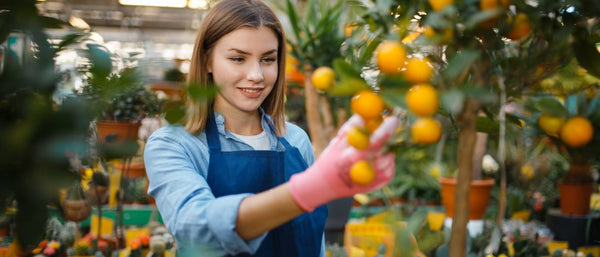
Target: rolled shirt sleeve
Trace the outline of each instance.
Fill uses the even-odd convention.
[[[174,236],[178,245],[178,253],[184,256],[196,256],[200,253],[204,256],[222,256],[226,254],[232,255],[245,252],[252,253],[256,252],[267,233],[248,241],[243,240],[235,230],[236,222],[240,203],[243,199],[252,194],[236,194],[215,198],[207,183],[208,153],[208,148],[205,141],[199,136],[195,136],[188,133],[179,126],[167,126],[156,131],[149,139],[145,147],[144,158],[147,174],[150,182],[148,192],[156,200],[156,204],[168,229]]]

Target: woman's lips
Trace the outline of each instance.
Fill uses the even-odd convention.
[[[244,96],[251,98],[255,98],[260,97],[261,94],[263,90],[263,88],[239,88],[239,89]]]

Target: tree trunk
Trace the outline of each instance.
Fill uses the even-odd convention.
[[[462,257],[466,256],[466,247],[467,225],[469,218],[469,194],[472,177],[472,169],[475,146],[477,140],[476,121],[477,114],[480,104],[477,100],[471,99],[467,100],[459,117],[459,127],[460,131],[459,138],[458,167],[457,182],[455,196],[455,213],[452,224],[451,236],[449,246],[449,257]]]
[[[324,134],[326,135],[327,141],[331,140],[335,136],[337,131],[336,126],[334,126],[333,116],[331,112],[331,106],[329,102],[329,99],[325,96],[321,95],[320,97],[319,95],[321,114],[322,114],[323,120]]]
[[[328,142],[326,132],[325,134],[323,123],[320,117],[319,108],[319,95],[310,78],[312,77],[312,70],[309,66],[305,67],[304,66],[305,84],[304,90],[305,94],[305,105],[308,127],[315,158],[318,157],[327,145]]]
[[[336,114],[337,119],[336,128],[336,132],[338,131],[348,118],[348,114],[346,110],[343,108],[337,108]]]
[[[482,180],[482,161],[487,149],[488,135],[487,133],[477,132],[476,137],[476,142],[474,150],[472,166],[472,180]]]

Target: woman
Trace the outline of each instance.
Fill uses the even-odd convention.
[[[256,0],[222,0],[207,13],[200,26],[190,69],[190,82],[203,87],[217,86],[219,91],[214,100],[202,103],[189,101],[185,126],[167,126],[156,131],[147,142],[144,157],[150,184],[148,191],[154,198],[167,227],[177,240],[178,254],[186,256],[325,256],[323,232],[327,211],[324,205],[328,201],[375,189],[388,182],[392,178],[394,170],[393,155],[380,152],[384,143],[396,129],[398,122],[396,118],[388,118],[373,135],[371,147],[364,151],[358,151],[348,145],[345,138],[349,127],[362,125],[363,121],[356,115],[348,121],[316,162],[306,133],[296,126],[284,121],[284,85],[285,45],[283,31],[277,18],[265,4]],[[350,181],[348,174],[349,168],[355,161],[369,158],[377,173],[374,182],[366,186],[357,186]]]

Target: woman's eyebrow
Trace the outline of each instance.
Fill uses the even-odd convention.
[[[229,51],[233,51],[238,53],[246,55],[250,55],[251,54],[247,52],[237,48],[230,48]],[[263,53],[263,55],[269,55],[275,53],[277,53],[277,49],[271,49],[273,50],[269,50]]]

